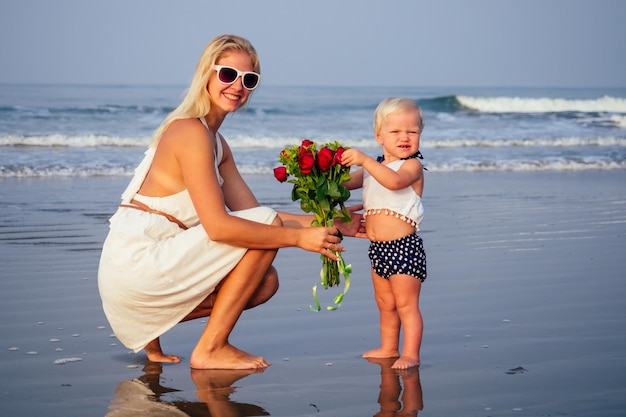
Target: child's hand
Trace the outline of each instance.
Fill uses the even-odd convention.
[[[362,166],[362,165],[368,156],[362,152],[357,149],[351,148],[352,149],[345,150],[342,155],[342,159],[341,161],[342,165],[349,166],[357,165],[358,166]]]

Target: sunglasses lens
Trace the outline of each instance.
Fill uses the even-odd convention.
[[[235,82],[239,76],[239,74],[243,74],[242,79],[243,86],[248,89],[251,90],[257,87],[260,78],[259,75],[253,72],[247,72],[243,73],[234,68],[230,67],[224,67],[216,66],[219,68],[218,73],[218,77],[219,81],[225,84],[231,84]]]
[[[232,68],[227,67],[223,67],[219,70],[218,75],[218,77],[221,82],[227,84],[233,83],[237,78],[238,75],[236,70]]]
[[[258,85],[259,79],[258,75],[249,73],[244,75],[243,80],[243,85],[248,89],[253,89]]]

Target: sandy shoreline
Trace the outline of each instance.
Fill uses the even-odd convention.
[[[307,311],[319,267],[319,256],[292,249],[281,251],[276,262],[281,276],[281,290],[268,304],[245,313],[233,335],[233,343],[274,363],[263,374],[190,373],[187,360],[203,323],[186,323],[163,336],[164,349],[183,356],[183,364],[160,367],[146,363],[142,354],[131,354],[114,338],[101,310],[95,279],[99,253],[109,217],[128,178],[0,179],[0,370],[0,407],[7,416],[30,416],[43,413],[54,416],[138,415],[137,408],[149,415],[209,415],[209,408],[236,408],[241,415],[304,416],[372,416],[380,410],[381,381],[385,395],[398,399],[398,387],[403,387],[414,403],[424,402],[420,415],[506,416],[566,415],[589,416],[620,416],[626,404],[626,285],[622,282],[626,269],[626,171],[559,172],[427,173],[424,203],[427,214],[421,230],[428,256],[429,276],[421,295],[425,329],[420,371],[401,376],[358,356],[378,343],[376,310],[373,301],[364,240],[346,239],[346,260],[354,265],[352,286],[340,311],[315,314]],[[289,188],[268,177],[248,177],[262,204],[289,209]],[[222,388],[233,384],[232,393]],[[213,409],[213,416],[226,412]]]

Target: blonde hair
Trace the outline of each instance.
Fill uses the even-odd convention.
[[[419,131],[422,132],[424,125],[422,113],[421,109],[415,101],[407,98],[390,97],[383,100],[377,107],[374,113],[374,119],[373,128],[375,133],[378,134],[387,117],[391,114],[399,112],[413,111],[417,112],[419,119]]]
[[[187,118],[198,118],[203,117],[208,114],[211,107],[210,97],[207,88],[208,82],[217,61],[225,54],[231,51],[239,51],[247,53],[250,57],[252,61],[254,71],[260,74],[260,64],[257,52],[250,42],[246,39],[235,35],[230,35],[226,34],[217,37],[210,42],[203,51],[197,64],[193,78],[183,100],[164,120],[154,133],[151,147],[156,147],[163,134],[174,121]]]

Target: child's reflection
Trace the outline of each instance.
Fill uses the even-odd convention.
[[[160,398],[168,393],[180,391],[176,389],[161,386],[162,365],[148,361],[143,368],[144,375],[134,380],[125,380],[119,383],[107,417],[135,417],[139,415],[148,415],[152,417],[232,417],[265,416],[271,415],[259,406],[231,401],[229,397],[235,390],[232,384],[248,375],[263,371],[247,370],[238,371],[232,370],[191,370],[191,377],[197,389],[196,394],[200,401],[168,400]]]
[[[373,417],[410,416],[417,416],[419,410],[423,409],[422,391],[418,367],[414,367],[400,370],[390,368],[397,358],[367,358],[368,361],[379,365],[381,369],[381,376],[380,393],[378,399],[380,406],[380,411]]]

